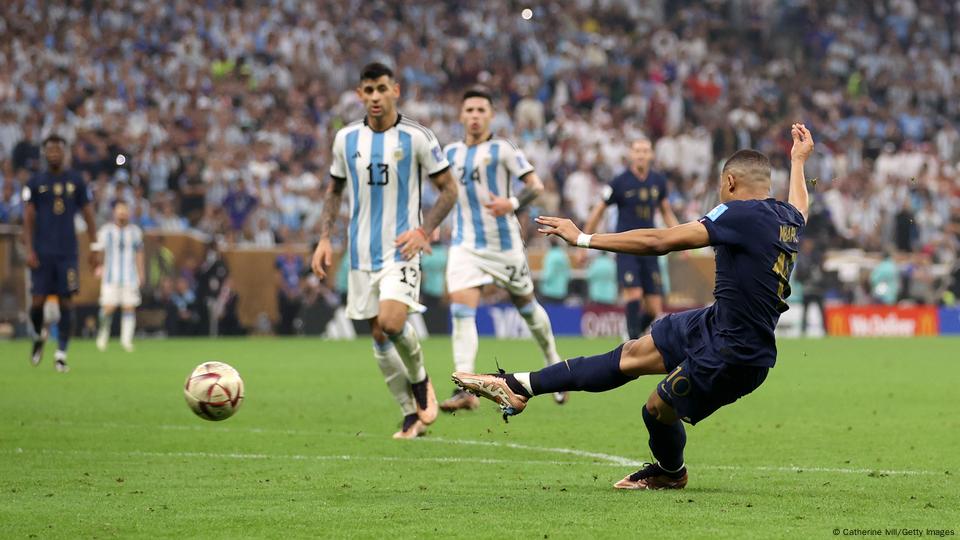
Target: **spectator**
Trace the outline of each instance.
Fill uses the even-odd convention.
[[[176,278],[174,290],[170,295],[166,308],[167,312],[166,324],[168,335],[177,336],[193,336],[198,335],[200,328],[200,320],[196,294],[190,287],[190,282],[184,277]]]
[[[898,298],[900,289],[900,274],[896,263],[891,252],[887,252],[885,258],[875,266],[870,275],[870,281],[873,300],[886,305],[891,305],[895,304]]]
[[[571,265],[565,243],[553,240],[551,243],[551,247],[544,257],[540,280],[540,295],[548,302],[563,303],[567,298],[571,269]]]
[[[280,319],[277,329],[279,335],[291,335],[295,333],[295,327],[294,323],[301,306],[301,277],[305,269],[303,258],[294,252],[291,244],[287,244],[284,253],[277,256],[275,267],[277,272],[278,306]]]
[[[13,224],[20,224],[22,217],[22,207],[19,194],[16,192],[14,183],[10,178],[2,182],[2,187],[0,187],[0,223]]]
[[[823,251],[816,248],[815,240],[805,237],[801,242],[800,249],[792,277],[800,284],[803,306],[801,318],[801,334],[806,335],[807,331],[809,308],[811,304],[815,305],[819,311],[822,332],[824,330],[823,325],[826,321],[824,305],[825,284],[825,274],[823,268]]]
[[[606,253],[600,253],[593,257],[587,269],[588,297],[591,302],[600,304],[613,305],[617,303],[618,297],[617,271],[614,257]]]

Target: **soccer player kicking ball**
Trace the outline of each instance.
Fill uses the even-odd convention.
[[[41,362],[47,333],[44,324],[44,303],[48,295],[57,295],[59,299],[60,317],[58,324],[58,347],[55,353],[55,369],[60,372],[68,372],[67,351],[73,323],[72,297],[79,290],[78,257],[78,246],[75,227],[75,214],[81,212],[87,227],[87,234],[91,244],[95,243],[96,230],[91,193],[79,173],[66,167],[67,159],[66,141],[58,135],[49,135],[41,145],[48,170],[35,174],[23,189],[24,213],[23,235],[27,254],[27,263],[31,270],[32,298],[30,313],[34,336],[30,362],[36,367]],[[95,264],[96,256],[91,252],[91,264]]]
[[[345,191],[349,194],[350,218],[348,229],[349,263],[347,314],[351,319],[369,321],[374,341],[374,354],[388,387],[400,406],[404,416],[401,430],[393,438],[416,438],[437,418],[438,406],[434,391],[425,369],[419,338],[407,318],[408,311],[424,310],[419,302],[420,276],[419,255],[422,250],[430,251],[429,237],[455,204],[457,193],[447,162],[435,136],[430,130],[398,113],[395,105],[401,90],[389,68],[377,62],[363,67],[357,92],[366,109],[366,118],[341,128],[335,135],[330,173],[333,180],[323,208],[320,239],[312,259],[312,269],[322,279],[333,262],[330,236]],[[427,175],[439,191],[439,197],[426,217],[421,217],[420,196],[421,174]]]
[[[497,402],[505,416],[521,413],[534,395],[573,390],[595,392],[609,391],[644,375],[668,373],[648,399],[641,413],[650,435],[649,445],[656,462],[618,481],[614,487],[621,489],[681,489],[688,483],[683,453],[686,438],[682,420],[694,425],[722,407],[757,389],[776,360],[775,328],[780,314],[787,310],[786,298],[790,295],[789,282],[809,204],[802,165],[814,149],[811,134],[803,124],[793,124],[789,195],[786,203],[771,198],[770,160],[755,150],[740,150],[729,158],[722,169],[720,181],[720,204],[698,221],[666,229],[643,229],[611,234],[583,235],[570,220],[550,217],[538,218],[541,233],[559,236],[574,246],[641,255],[656,255],[711,245],[715,248],[716,268],[715,304],[706,308],[668,315],[654,324],[651,335],[627,342],[600,356],[574,358],[537,372],[487,375],[454,372],[453,380],[464,389]]]
[[[114,313],[119,305],[122,309],[120,345],[128,352],[132,352],[136,321],[135,308],[141,304],[140,286],[144,281],[144,262],[142,230],[129,221],[129,207],[125,202],[117,201],[113,207],[114,221],[103,226],[98,232],[96,249],[103,252],[103,265],[101,269],[100,318],[96,346],[101,351],[106,351]]]
[[[452,338],[454,363],[457,371],[473,373],[478,349],[478,336],[475,317],[482,285],[495,283],[507,290],[543,353],[547,366],[560,362],[548,314],[534,297],[534,286],[523,249],[519,223],[514,213],[534,200],[543,191],[543,184],[521,151],[510,140],[494,137],[490,129],[493,113],[491,96],[485,89],[474,88],[463,95],[460,118],[466,133],[466,140],[448,145],[445,151],[459,189],[451,247],[446,272],[453,322]],[[439,405],[442,410],[474,409],[480,404],[475,396],[458,388],[450,398]],[[526,187],[514,196],[509,193],[512,178],[520,178]],[[554,393],[555,402],[562,404],[566,399],[566,392]]]

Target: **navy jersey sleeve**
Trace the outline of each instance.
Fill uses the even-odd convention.
[[[609,206],[618,202],[618,195],[617,184],[616,180],[614,180],[604,186],[602,192],[602,199],[605,205]]]
[[[668,184],[667,180],[665,176],[659,176],[659,186],[660,184],[659,194],[657,202],[659,203],[668,198]]]
[[[732,201],[728,203],[721,203],[699,220],[707,229],[711,245],[744,245],[751,237],[751,227],[755,228],[757,224],[756,216],[751,205],[747,204],[743,201]]]

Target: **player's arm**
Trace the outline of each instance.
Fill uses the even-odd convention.
[[[688,223],[665,229],[639,229],[618,233],[598,234],[588,235],[581,232],[570,219],[542,216],[535,219],[540,226],[537,232],[560,237],[570,245],[613,252],[641,255],[661,255],[672,252],[704,247],[711,243],[706,227],[698,221]]]
[[[435,203],[425,217],[421,226],[407,231],[399,235],[396,239],[395,244],[405,259],[409,260],[417,255],[421,251],[431,252],[430,243],[430,238],[433,232],[439,227],[456,203],[458,192],[458,188],[449,169],[449,164],[435,136],[431,133],[424,139],[418,140],[416,155],[419,164],[427,173],[432,183],[438,191],[438,197]]]
[[[660,210],[664,220],[668,228],[677,227],[680,223],[673,210],[667,197],[664,197],[660,202]]]
[[[608,206],[606,202],[602,201],[593,208],[584,226],[584,232],[587,234],[593,234],[597,229],[601,220],[603,217]]]
[[[496,218],[526,207],[538,198],[544,190],[544,184],[520,149],[510,143],[502,146],[504,150],[501,157],[501,163],[511,176],[518,178],[524,183],[524,188],[514,196],[507,198],[494,196],[491,201],[485,205]]]
[[[93,205],[88,201],[82,206],[82,212],[86,227],[86,232],[90,248],[89,259],[90,266],[95,269],[100,263],[100,253],[93,248],[97,243],[97,230]]]
[[[320,219],[321,235],[311,261],[311,268],[317,276],[322,279],[326,277],[326,269],[333,265],[333,250],[330,238],[336,222],[342,202],[342,198],[347,178],[332,176],[332,182],[329,184]]]
[[[27,185],[23,190],[24,209],[23,222],[23,239],[24,245],[27,255],[27,265],[31,268],[37,268],[39,264],[38,256],[34,250],[33,237],[36,219],[36,208],[31,198],[31,188]]]
[[[804,171],[804,164],[813,151],[814,143],[810,132],[802,123],[792,124],[791,131],[793,142],[791,153],[791,166],[788,202],[800,212],[805,220],[808,214],[809,200]]]

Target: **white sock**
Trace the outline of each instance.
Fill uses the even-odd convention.
[[[553,335],[551,322],[545,310],[535,299],[518,310],[526,322],[532,334],[544,355],[545,365],[549,366],[558,363],[562,360],[559,355],[556,348],[555,339]]]
[[[530,381],[530,372],[521,372],[519,373],[514,373],[513,375],[516,380],[521,384],[528,393],[532,396],[534,395]]]
[[[121,335],[120,340],[122,345],[126,347],[132,346],[132,341],[134,336],[136,324],[136,317],[135,313],[131,313],[123,312],[121,319]]]
[[[388,335],[389,339],[395,345],[401,359],[406,369],[407,377],[410,383],[418,383],[423,381],[427,376],[423,358],[422,351],[416,331],[410,323],[406,322],[401,333],[394,335]]]
[[[390,392],[400,406],[404,416],[416,413],[417,408],[406,376],[406,370],[396,348],[389,340],[382,345],[374,342],[374,355]]]
[[[475,373],[475,364],[478,348],[478,333],[476,325],[476,309],[465,305],[451,303],[453,356],[456,371],[471,373]]]
[[[109,339],[109,335],[113,318],[113,313],[107,315],[103,309],[101,309],[99,318],[98,339],[105,342]]]

